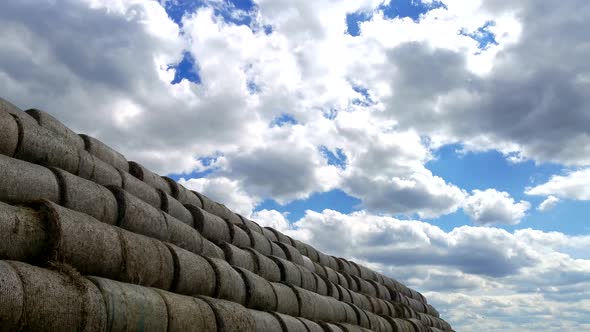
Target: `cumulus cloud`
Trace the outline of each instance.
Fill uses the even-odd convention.
[[[556,197],[552,195],[550,195],[541,203],[539,205],[537,209],[540,211],[547,211],[553,208],[559,202],[559,198]]]
[[[581,169],[583,170],[572,171],[565,175],[555,175],[550,178],[548,182],[531,188],[527,188],[526,194],[531,195],[549,196],[550,195],[556,196],[561,198],[579,200],[590,200],[590,169]]]
[[[494,189],[487,189],[483,191],[479,190],[474,190],[472,194],[464,201],[463,209],[468,216],[476,223],[481,225],[500,224],[507,224],[512,225],[520,223],[521,219],[525,217],[526,211],[530,209],[530,203],[526,201],[516,202],[507,192],[500,192]]]

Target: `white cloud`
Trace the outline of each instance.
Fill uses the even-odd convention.
[[[275,210],[267,210],[265,209],[257,211],[252,214],[251,218],[264,227],[271,227],[281,232],[289,234],[291,227],[285,215]]]
[[[541,211],[547,211],[553,208],[559,202],[559,198],[558,198],[554,196],[550,195],[538,206],[538,210]]]
[[[555,175],[550,178],[548,182],[531,188],[527,188],[526,193],[528,195],[536,195],[547,196],[552,195],[561,198],[579,200],[590,200],[590,169],[581,169],[583,170],[572,171],[565,175]]]
[[[479,190],[474,190],[471,196],[466,199],[463,206],[465,213],[476,223],[481,225],[500,224],[507,224],[512,225],[520,223],[521,219],[525,217],[527,211],[530,207],[530,203],[525,201],[515,202],[513,198],[506,192],[500,192],[494,189],[487,189],[483,191]]]

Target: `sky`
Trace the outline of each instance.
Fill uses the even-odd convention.
[[[420,290],[457,331],[590,331],[590,92],[590,2],[583,0],[390,0],[201,0],[24,0],[0,2],[0,96],[25,109],[34,107],[48,111],[76,131],[93,135],[145,166],[225,204],[235,211],[311,244],[329,254],[356,260]]]

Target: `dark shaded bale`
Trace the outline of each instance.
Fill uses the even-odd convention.
[[[235,267],[236,271],[240,274],[244,281],[246,288],[246,301],[245,303],[246,307],[253,309],[269,311],[273,311],[277,310],[277,297],[270,283],[270,282],[254,273],[239,267]]]
[[[372,306],[368,298],[364,295],[359,293],[353,292],[351,292],[352,303],[364,310],[371,310]]]
[[[204,210],[194,206],[187,206],[192,215],[193,215],[194,225],[198,232],[206,238],[214,243],[231,242],[231,237],[230,230],[227,223],[221,218]]]
[[[335,324],[331,323],[323,322],[319,322],[320,326],[321,325],[325,332],[346,332],[341,327]]]
[[[313,273],[306,269],[305,267],[297,265],[297,267],[300,271],[301,277],[301,287],[305,289],[313,292],[317,292],[317,286],[316,279]]]
[[[358,325],[359,323],[357,314],[351,306],[346,302],[341,302],[342,307],[346,315],[346,319],[344,321],[351,324]]]
[[[166,331],[170,332],[199,331],[216,331],[217,327],[215,314],[209,304],[202,300],[197,298],[181,295],[155,289],[165,301],[168,317],[168,326]]]
[[[407,287],[393,278],[385,277],[384,280],[384,284],[388,289],[396,291],[406,296],[411,296],[411,293],[408,287]]]
[[[387,316],[384,317],[387,321],[395,332],[413,332],[415,331],[413,325],[408,321],[404,319],[400,318],[395,318]]]
[[[167,177],[161,177],[168,183],[171,192],[170,195],[176,199],[184,205],[192,205],[197,207],[202,208],[202,203],[198,196],[183,186],[172,179]]]
[[[308,332],[324,332],[324,329],[317,323],[311,320],[305,318],[299,317],[296,318],[301,321],[305,326],[306,327]]]
[[[271,243],[271,252],[272,256],[275,256],[283,259],[287,259],[287,256],[285,252],[279,245],[280,242],[275,242],[277,241],[273,242],[269,242]]]
[[[48,238],[45,225],[41,217],[38,212],[32,209],[24,207],[10,205],[0,202],[0,259],[4,259],[31,262],[37,262],[44,258],[48,245]]]
[[[93,137],[87,135],[81,134],[80,136],[84,141],[86,151],[100,159],[110,165],[122,171],[129,172],[129,165],[127,159],[120,153],[116,151],[99,140]]]
[[[332,282],[327,279],[324,279],[326,283],[327,287],[328,296],[332,297],[336,299],[340,299],[342,295],[340,293],[339,289],[336,284]]]
[[[237,216],[239,216],[241,220],[243,225],[252,231],[262,234],[263,234],[263,231],[261,226],[257,223],[251,220],[240,215]]]
[[[3,305],[13,306],[12,311],[22,311],[21,328],[31,331],[102,331],[106,328],[107,316],[103,299],[99,290],[92,283],[75,272],[63,273],[48,270],[32,266],[21,262],[10,261],[2,264],[9,264],[18,275],[22,286],[2,285],[0,289],[13,289],[13,291],[22,290],[22,307],[18,308],[19,302],[11,303],[3,299],[14,297],[10,295],[6,297],[2,293]],[[3,320],[2,325],[3,330],[6,326]]]
[[[371,330],[363,328],[359,326],[351,324],[343,323],[335,323],[333,324],[341,328],[343,331],[348,332],[362,332],[371,331]]]
[[[163,191],[158,189],[160,195],[161,205],[161,210],[167,213],[175,218],[192,227],[195,227],[194,222],[193,216],[189,209],[183,205],[177,200]]]
[[[372,330],[380,332],[385,332],[392,331],[392,329],[390,323],[382,317],[378,315],[371,312],[366,312],[370,322]]]
[[[413,325],[414,329],[415,332],[429,332],[430,329],[425,325],[418,319],[414,318],[407,319],[407,321],[411,323]]]
[[[326,275],[327,279],[334,283],[338,284],[339,282],[338,274],[332,269],[330,267],[324,266],[324,270],[326,271]]]
[[[171,244],[166,244],[172,254],[174,265],[174,278],[170,290],[175,293],[190,295],[196,295],[215,296],[216,278],[215,272],[208,260],[201,256],[188,251]]]
[[[70,209],[84,213],[110,225],[116,225],[118,217],[118,206],[117,201],[111,191],[100,185],[57,168],[51,168],[55,175],[58,181],[60,189],[60,200],[59,204]]]
[[[301,286],[302,280],[301,273],[297,265],[289,261],[277,257],[271,256],[270,258],[275,261],[275,262],[279,267],[281,275],[281,281],[282,281],[291,285]]]
[[[340,296],[338,300],[345,302],[352,302],[352,296],[350,291],[346,288],[340,285],[336,285],[337,289],[338,288]]]
[[[29,115],[36,120],[39,125],[57,135],[65,140],[68,145],[74,146],[79,150],[84,149],[85,145],[83,139],[76,133],[67,127],[54,117],[46,112],[36,109],[30,109],[25,111]]]
[[[372,310],[375,314],[382,315],[386,315],[389,313],[389,309],[384,300],[379,299],[374,297],[369,297],[369,302],[370,300],[373,309]]]
[[[256,262],[254,258],[250,252],[246,251],[228,243],[221,243],[220,247],[223,251],[226,259],[231,265],[243,268],[249,271],[256,272],[257,268]]]
[[[359,286],[359,292],[363,294],[375,297],[377,296],[377,290],[373,284],[372,284],[368,281],[364,279],[354,277],[352,277],[357,279],[357,282]]]
[[[225,255],[222,249],[218,246],[205,238],[202,239],[203,245],[202,255],[208,257],[212,258],[225,259]]]
[[[328,290],[326,282],[323,278],[318,275],[314,273],[313,275],[316,281],[316,293],[320,294],[321,295],[328,296]]]
[[[422,294],[421,294],[415,290],[411,288],[408,288],[411,294],[409,297],[412,299],[413,299],[422,303],[426,303],[425,299]]]
[[[369,319],[366,311],[351,303],[345,303],[355,312],[357,321],[356,325],[366,328],[370,328],[371,327]]]
[[[261,254],[255,250],[251,248],[245,248],[253,257],[256,264],[257,268],[255,272],[269,281],[273,282],[277,282],[281,280],[281,272],[279,267],[275,261]]]
[[[323,266],[319,264],[314,262],[314,269],[315,273],[319,275],[324,278],[327,278],[328,276],[327,272],[324,266]]]
[[[303,256],[301,254],[296,248],[288,244],[281,242],[277,242],[276,244],[280,246],[282,248],[286,255],[288,260],[298,265],[303,266],[304,266]]]
[[[338,267],[336,270],[343,273],[350,274],[351,270],[351,267],[348,261],[342,258],[335,257],[336,262],[338,266]]]
[[[342,273],[338,272],[336,272],[336,274],[338,278],[338,284],[344,287],[345,288],[349,288],[348,280]]]
[[[215,273],[216,286],[215,290],[214,297],[232,301],[244,305],[246,302],[246,285],[240,274],[227,262],[221,259],[205,257],[211,265]]]
[[[166,290],[170,290],[174,276],[174,261],[170,251],[163,242],[142,235],[129,232],[121,232],[121,240],[125,262],[123,271],[119,278],[123,281]]]
[[[348,287],[350,290],[354,292],[358,292],[360,289],[360,287],[356,278],[353,278],[353,275],[349,274],[344,274],[345,278],[347,279]],[[385,289],[387,290],[386,287]]]
[[[396,316],[395,313],[395,308],[391,302],[389,301],[385,301],[385,303],[388,309],[388,311],[386,315],[394,317]]]
[[[117,226],[133,232],[155,238],[164,241],[168,241],[169,237],[168,229],[166,219],[160,210],[152,206],[131,194],[118,187],[108,187],[117,199],[119,214]]]
[[[302,321],[295,317],[279,313],[272,313],[279,321],[283,332],[308,332],[306,325]]]
[[[48,168],[2,155],[0,155],[0,201],[15,204],[41,199],[46,199],[55,202],[59,202],[59,186],[55,176]]]
[[[73,173],[78,172],[79,162],[79,153],[77,147],[70,145],[62,138],[35,123],[30,123],[27,121],[21,121],[16,117],[19,128],[19,141],[17,149],[14,155],[15,158],[23,160],[48,167],[51,166],[57,167]]]
[[[300,316],[299,309],[299,303],[298,298],[292,287],[282,283],[271,282],[271,286],[276,296],[277,302],[277,307],[276,311],[285,314],[293,316]]]
[[[77,175],[83,178],[94,182],[104,186],[111,186],[122,187],[122,179],[121,175],[117,169],[84,150],[79,150],[80,161]]]
[[[279,331],[283,330],[281,324],[277,316],[271,313],[262,311],[254,310],[249,310],[250,313],[254,320],[257,332]]]
[[[303,266],[308,270],[315,273],[315,266],[313,262],[308,257],[304,256],[303,257]]]
[[[160,176],[144,167],[144,166],[134,161],[129,161],[129,173],[138,179],[144,182],[154,188],[159,189],[165,192],[166,194],[171,195],[172,193],[170,186],[167,180],[166,180]]]
[[[161,209],[162,205],[161,197],[158,191],[144,182],[138,179],[122,170],[118,170],[121,176],[122,180],[122,189],[134,196],[142,200],[157,209]]]
[[[246,248],[251,247],[251,241],[249,236],[247,232],[238,226],[230,223],[231,222],[227,222],[230,230],[231,244],[232,244],[240,248]]]
[[[248,235],[250,239],[253,249],[266,256],[270,256],[272,253],[272,249],[271,242],[261,233],[252,230],[242,225],[241,227]]]
[[[406,297],[405,300],[405,301],[415,312],[426,313],[427,311],[427,309],[425,305],[421,301],[411,298]]]
[[[389,290],[382,284],[372,280],[367,281],[372,284],[376,291],[376,297],[381,298],[379,299],[390,300],[391,296]]]
[[[124,263],[125,254],[122,250],[120,238],[122,230],[101,222],[86,214],[71,210],[45,200],[34,204],[47,224],[47,232],[49,239],[49,257],[59,262],[63,262],[72,266],[85,275],[95,275],[115,279],[120,277]]]
[[[353,261],[347,261],[349,262],[350,270],[350,274],[355,276],[360,277],[361,273],[361,270],[358,264],[357,264]]]
[[[18,274],[12,267],[10,264],[4,261],[0,261],[0,299],[3,299],[0,303],[0,315],[1,329],[4,331],[17,331],[21,330],[22,321],[24,320],[25,296],[22,283]]]
[[[272,242],[277,241],[278,241],[278,239],[275,234],[274,230],[270,227],[266,227],[262,228],[263,235]]]
[[[26,121],[32,124],[37,124],[37,121],[28,114],[15,105],[0,97],[0,113],[8,113],[15,117],[16,117],[23,121]]]
[[[18,144],[19,132],[18,125],[16,121],[12,115],[8,112],[0,111],[0,154],[5,155],[11,157],[15,154]]]
[[[229,301],[207,297],[201,296],[198,298],[208,303],[215,314],[217,326],[217,331],[224,332],[240,331],[241,332],[252,332],[256,331],[256,323],[252,315],[250,310],[239,304]]]
[[[428,304],[426,304],[426,313],[432,316],[436,317],[440,317],[439,313],[432,305]]]
[[[327,266],[336,271],[340,270],[339,269],[339,268],[336,258],[333,256],[328,256],[328,262]]]
[[[314,262],[319,262],[319,252],[314,248],[310,245],[306,244],[303,245],[306,247],[305,254]]]
[[[191,252],[199,254],[203,253],[204,247],[204,242],[206,239],[196,230],[190,226],[164,212],[161,212],[165,219],[169,236],[167,241]]]
[[[168,312],[166,303],[160,294],[155,289],[96,277],[88,277],[100,290],[106,304],[107,314],[107,331],[132,331],[136,330],[147,331],[167,331],[168,325]]]
[[[415,312],[408,306],[404,304],[400,303],[393,303],[393,306],[395,310],[395,317],[404,318],[408,318],[406,319],[412,318],[416,318],[417,316]]]

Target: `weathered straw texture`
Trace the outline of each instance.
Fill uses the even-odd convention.
[[[18,143],[19,132],[18,125],[16,121],[10,113],[2,111],[0,111],[0,154],[12,157],[17,149]]]
[[[242,304],[246,304],[246,285],[240,274],[228,263],[221,259],[212,258],[206,257],[207,261],[211,264],[215,273],[216,287],[214,297],[231,301],[237,303]]]
[[[255,260],[251,253],[245,250],[239,248],[228,243],[224,243],[220,246],[223,251],[226,259],[232,266],[240,267],[253,272],[257,270],[257,265]]]
[[[140,164],[133,161],[129,161],[129,173],[151,186],[157,189],[159,189],[170,195],[172,192],[168,181],[163,178],[155,173],[149,170]]]
[[[23,121],[28,121],[26,122],[37,124],[36,120],[16,106],[15,105],[0,97],[0,113],[8,113],[15,117],[16,117]]]
[[[206,238],[215,243],[231,242],[231,237],[230,230],[227,223],[221,218],[204,210],[194,206],[188,206],[193,217],[195,228]]]
[[[278,318],[273,314],[268,312],[253,310],[251,310],[250,313],[254,321],[256,329],[256,332],[278,331],[282,331],[282,327],[280,322]],[[322,332],[324,331],[319,331]]]
[[[213,310],[215,314],[217,326],[217,331],[223,331],[228,332],[232,331],[249,332],[256,331],[256,323],[249,310],[239,304],[233,302],[222,300],[205,297],[198,297],[208,303]]]
[[[67,144],[74,146],[79,150],[84,149],[85,147],[83,139],[77,134],[73,131],[64,125],[59,121],[51,115],[41,110],[35,109],[30,109],[25,112],[37,121],[40,126],[50,131],[60,137],[64,139]]]
[[[280,269],[276,263],[276,262],[269,258],[250,248],[245,250],[247,250],[253,257],[256,263],[257,268],[256,273],[269,281],[273,282],[277,282],[281,280],[281,274]]]
[[[147,203],[153,207],[160,210],[162,206],[161,197],[158,191],[144,182],[125,172],[121,170],[119,170],[122,180],[122,189]]]
[[[202,237],[202,235],[192,227],[169,215],[163,212],[161,212],[164,217],[167,227],[168,235],[169,237],[167,241],[194,253],[201,254],[204,252],[205,244],[206,239]]]
[[[18,206],[13,206],[0,202],[0,259],[14,260],[28,262],[32,262],[41,258],[47,250],[47,234],[45,226],[38,212],[32,209]]]
[[[245,304],[248,308],[269,311],[275,311],[277,308],[277,297],[270,283],[265,279],[243,268],[235,267],[236,271],[240,274],[244,281],[246,289],[246,300]]]
[[[249,236],[248,233],[238,226],[230,223],[228,221],[230,231],[231,243],[232,244],[240,248],[247,248],[252,246],[252,244]]]
[[[41,199],[46,199],[55,202],[59,202],[59,186],[55,175],[47,168],[2,155],[0,155],[0,201],[16,204]]]
[[[165,192],[158,189],[158,192],[160,196],[161,206],[161,210],[165,212],[186,224],[194,228],[194,222],[193,217],[190,211],[177,200]]]
[[[85,148],[89,153],[97,157],[108,164],[120,170],[127,172],[129,172],[129,167],[128,162],[124,156],[118,152],[108,146],[99,140],[93,137],[87,135],[81,134],[82,139],[84,140]]]
[[[312,321],[308,319],[299,317],[298,319],[303,323],[309,332],[325,332],[325,331],[322,326],[317,323]]]
[[[208,260],[201,256],[190,252],[171,244],[167,244],[172,254],[174,262],[174,277],[171,290],[176,293],[190,295],[197,295],[214,296],[216,288],[216,277],[215,272]]]
[[[167,332],[203,331],[216,331],[217,327],[216,318],[212,308],[204,301],[200,299],[192,297],[184,296],[160,290],[156,290],[162,297],[166,304],[168,315],[168,323]]]
[[[277,300],[277,307],[276,311],[282,313],[293,316],[299,316],[299,302],[296,294],[293,289],[289,286],[281,283],[271,282],[271,286],[275,293]]]
[[[111,186],[122,187],[122,177],[117,169],[84,150],[80,150],[79,153],[80,158],[79,167],[77,174],[81,177],[104,186]]]
[[[167,177],[163,177],[164,180],[168,182],[171,192],[171,196],[178,200],[180,202],[185,205],[192,205],[200,208],[202,207],[202,203],[198,196],[180,184],[171,179]]]
[[[210,199],[206,196],[198,192],[194,192],[199,198],[202,203],[203,209],[206,211],[230,222],[233,224],[239,225],[243,224],[239,216],[235,214],[224,205],[214,201]]]
[[[279,313],[273,313],[277,318],[279,321],[282,328],[282,331],[289,332],[308,332],[306,325],[300,320],[294,317],[287,315]]]

